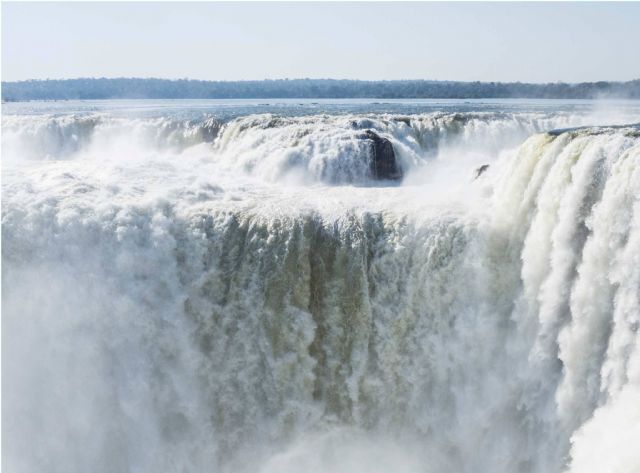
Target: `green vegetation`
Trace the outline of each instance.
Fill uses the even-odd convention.
[[[61,99],[222,99],[249,98],[263,99],[282,98],[370,98],[393,99],[416,98],[542,98],[569,99],[618,98],[640,98],[640,80],[625,82],[599,82],[574,84],[560,83],[537,84],[523,83],[432,81],[420,80],[370,81],[319,79],[310,79],[247,81],[215,81],[126,78],[109,79],[103,78],[84,78],[63,80],[34,80],[2,83],[2,101]]]

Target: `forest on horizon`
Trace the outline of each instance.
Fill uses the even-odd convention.
[[[2,82],[2,102],[37,100],[148,99],[270,99],[279,98],[308,99],[376,98],[385,99],[417,99],[421,98],[450,99],[513,98],[568,99],[640,99],[640,79],[624,82],[602,81],[598,82],[566,83],[559,82],[542,84],[514,82],[477,82],[410,80],[372,81],[324,79],[289,79],[246,81],[210,81],[183,79],[176,80],[147,78],[81,78],[57,80],[32,80],[12,82]]]

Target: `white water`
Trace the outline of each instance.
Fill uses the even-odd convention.
[[[555,129],[597,124],[605,118],[608,125],[623,124],[638,118],[638,114],[588,114],[525,112],[515,113],[493,112],[455,113],[434,112],[416,115],[383,114],[379,115],[346,114],[340,115],[281,116],[266,113],[239,117],[224,124],[214,118],[207,117],[189,120],[172,116],[148,117],[115,116],[107,113],[48,115],[8,115],[3,118],[3,162],[13,164],[44,160],[137,161],[155,160],[159,157],[185,161],[184,155],[200,154],[216,164],[218,172],[232,172],[234,182],[238,173],[256,177],[263,181],[290,184],[310,184],[316,182],[332,184],[370,184],[368,154],[370,149],[362,139],[363,130],[372,130],[392,143],[401,168],[409,177],[405,184],[420,183],[433,177],[433,161],[439,159],[449,167],[456,165],[469,170],[474,165],[493,160],[501,151],[513,149],[533,133]]]
[[[592,115],[475,113],[404,116],[333,115],[300,117],[248,116],[227,122],[214,142],[203,138],[198,124],[174,119],[24,116],[3,118],[2,294],[3,326],[3,467],[10,471],[83,471],[360,472],[633,473],[640,470],[640,141],[638,128],[596,128],[541,135],[543,130],[595,123]],[[392,142],[406,176],[401,186],[379,185],[366,174],[367,153],[357,136],[368,127]],[[475,166],[489,162],[490,169],[473,181]]]

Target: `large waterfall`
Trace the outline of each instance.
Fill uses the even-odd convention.
[[[634,473],[640,470],[640,128],[626,116],[599,124],[592,115],[541,111],[416,113],[249,114],[226,119],[75,114],[23,114],[3,117],[2,224],[2,361],[3,467],[14,472],[435,473]],[[391,143],[403,182],[376,181],[369,171],[373,153],[365,131]]]

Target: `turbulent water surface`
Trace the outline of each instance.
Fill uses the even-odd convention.
[[[634,473],[640,471],[640,130],[640,103],[472,101],[198,102],[114,102],[4,103],[2,122],[2,467],[13,472],[444,473]],[[391,144],[401,179],[380,180],[372,172],[376,157],[372,137]]]

